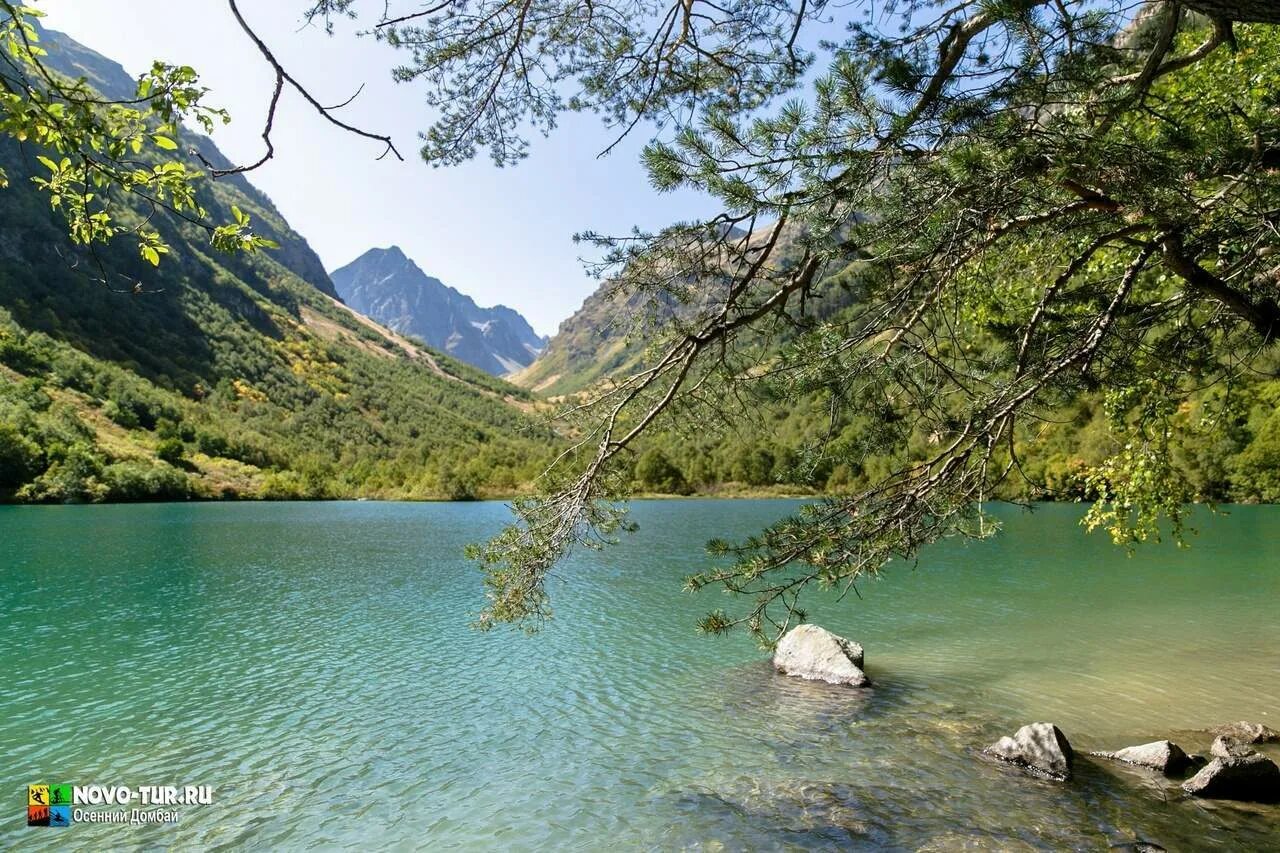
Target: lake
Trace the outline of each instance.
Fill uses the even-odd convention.
[[[1234,507],[1221,517],[1198,512],[1192,548],[1150,547],[1132,557],[1079,527],[1080,507],[999,508],[1005,531],[992,541],[941,543],[841,602],[815,595],[809,618],[864,645],[874,689],[859,692],[778,677],[748,637],[702,638],[692,628],[698,615],[735,604],[718,592],[681,593],[681,578],[702,564],[702,543],[714,536],[743,535],[793,509],[793,502],[683,500],[636,503],[640,531],[617,548],[573,557],[551,585],[556,617],[536,636],[468,627],[482,600],[478,572],[460,555],[463,545],[494,533],[507,516],[502,504],[335,503],[0,507],[0,755],[9,816],[0,822],[0,846],[30,849],[200,848],[739,849],[1101,849],[1145,839],[1172,849],[1280,849],[1280,808],[1188,801],[1171,781],[1081,758],[1070,784],[1035,780],[978,758],[977,749],[1029,721],[1055,721],[1078,750],[1111,749],[1169,736],[1190,751],[1208,749],[1207,726],[1243,718],[1280,727],[1280,507]],[[20,816],[28,782],[116,785],[211,785],[212,804],[183,807],[177,824],[139,827],[80,823],[64,829],[27,828]]]

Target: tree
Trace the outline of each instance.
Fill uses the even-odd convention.
[[[192,68],[156,62],[139,80],[134,98],[105,99],[84,80],[69,80],[47,66],[36,23],[38,9],[0,1],[0,133],[38,147],[36,157],[48,174],[32,179],[48,193],[51,206],[65,216],[72,241],[90,248],[118,237],[133,239],[142,258],[155,265],[169,248],[149,220],[133,223],[121,218],[113,196],[121,191],[144,200],[154,212],[162,209],[195,222],[207,217],[195,200],[195,186],[201,175],[165,155],[180,148],[175,140],[181,120],[191,119],[207,130],[227,118],[226,112],[203,105],[204,90]],[[270,244],[250,232],[247,219],[228,225],[205,224],[216,247],[223,249],[255,249]],[[98,263],[99,280],[110,288],[133,293],[133,286],[115,286],[112,275]],[[0,187],[7,185],[7,176],[0,172]]]
[[[159,459],[172,465],[177,465],[181,463],[185,452],[185,447],[183,442],[178,437],[163,438],[156,444],[156,454]]]
[[[745,446],[739,449],[738,456],[734,462],[731,475],[734,480],[751,485],[759,486],[774,482],[773,472],[775,464],[775,458],[769,450],[761,447]]]
[[[595,546],[623,525],[626,450],[657,425],[750,414],[759,400],[821,395],[837,428],[859,414],[875,419],[871,440],[838,446],[820,441],[809,455],[859,471],[870,458],[895,460],[890,471],[856,493],[815,504],[740,545],[714,547],[733,563],[689,578],[689,589],[718,585],[749,597],[745,613],[709,615],[701,627],[721,632],[741,623],[768,641],[801,617],[800,595],[813,584],[841,591],[941,536],[988,534],[979,503],[1023,472],[1012,438],[1082,391],[1102,393],[1120,451],[1088,473],[1095,506],[1088,520],[1126,543],[1154,536],[1161,516],[1180,522],[1187,486],[1170,460],[1174,413],[1192,386],[1232,382],[1278,332],[1275,211],[1280,203],[1277,36],[1275,14],[1272,3],[968,2],[953,3],[899,2],[887,21],[864,4],[839,43],[820,48],[827,62],[808,95],[778,103],[780,93],[797,91],[817,56],[801,50],[801,27],[836,23],[823,3],[674,3],[667,7],[539,2],[451,4],[385,25],[384,38],[414,58],[400,76],[434,82],[437,102],[453,97],[428,134],[424,155],[447,162],[486,146],[500,163],[522,156],[517,120],[548,130],[559,109],[594,109],[624,132],[646,119],[665,123],[643,155],[657,189],[700,189],[723,203],[720,217],[620,239],[585,234],[607,253],[599,270],[625,291],[681,299],[697,288],[719,288],[707,311],[674,324],[666,344],[642,368],[572,405],[581,441],[552,469],[545,494],[516,502],[517,522],[474,553],[486,570],[490,605],[482,623],[536,621],[550,612],[542,582],[553,563],[575,546]],[[856,282],[857,305],[832,319],[806,310],[837,271]]]
[[[657,190],[699,189],[722,203],[720,216],[617,239],[588,233],[615,288],[663,303],[711,292],[694,315],[674,322],[643,365],[567,408],[576,442],[546,473],[544,493],[515,502],[516,522],[474,553],[484,568],[490,603],[481,623],[536,621],[550,613],[544,582],[552,565],[575,546],[596,546],[624,527],[631,447],[654,429],[753,416],[765,402],[817,395],[830,413],[833,437],[858,418],[868,426],[859,440],[820,440],[806,452],[826,468],[876,473],[868,486],[809,508],[743,543],[713,547],[732,562],[689,579],[691,590],[716,584],[749,597],[745,613],[708,616],[701,627],[719,632],[741,624],[769,640],[802,616],[799,598],[812,584],[842,590],[939,537],[989,533],[979,502],[1024,473],[1013,438],[1083,391],[1103,396],[1118,451],[1084,475],[1096,503],[1089,520],[1127,543],[1153,536],[1162,515],[1179,522],[1188,488],[1171,460],[1177,409],[1191,388],[1230,385],[1275,343],[1280,146],[1278,7],[1264,0],[978,0],[827,3],[822,0],[622,0],[607,4],[561,0],[448,0],[398,11],[374,2],[372,33],[407,56],[397,78],[422,85],[435,116],[421,153],[432,163],[459,163],[484,149],[501,165],[524,157],[528,130],[549,133],[564,110],[596,112],[619,134],[654,131],[643,157]],[[271,156],[272,117],[285,87],[304,93],[230,1],[230,9],[277,76],[262,137]],[[853,288],[854,305],[832,316],[814,310],[836,276]],[[361,12],[359,0],[314,0],[306,14],[326,23]]]
[[[13,488],[22,484],[39,470],[42,455],[39,447],[10,423],[0,422],[0,488]]]
[[[642,453],[636,463],[635,476],[641,487],[647,490],[665,494],[687,494],[690,490],[683,473],[659,448],[649,448]]]
[[[150,219],[161,211],[207,230],[212,247],[224,252],[247,252],[276,247],[274,242],[254,232],[248,215],[232,206],[230,222],[214,222],[196,199],[200,181],[256,169],[272,157],[271,131],[275,113],[286,85],[333,124],[349,132],[385,143],[385,154],[400,156],[390,139],[349,125],[333,116],[334,107],[324,107],[280,63],[246,23],[234,1],[229,2],[229,9],[276,76],[263,138],[267,150],[257,162],[243,167],[215,168],[194,148],[184,153],[179,143],[182,121],[192,121],[206,132],[230,119],[225,110],[206,106],[196,70],[157,61],[139,80],[132,96],[109,98],[94,90],[85,78],[72,79],[56,71],[47,61],[36,20],[42,15],[37,8],[0,0],[0,133],[36,147],[35,157],[48,172],[32,179],[48,193],[50,205],[65,216],[71,241],[86,248],[95,279],[112,290],[133,294],[141,293],[141,282],[121,280],[121,274],[105,268],[94,247],[117,239],[132,240],[144,260],[156,266],[170,248]],[[151,215],[143,219],[130,215],[122,194],[148,205]],[[7,186],[7,176],[0,170],[0,188]],[[75,269],[80,259],[68,259]]]

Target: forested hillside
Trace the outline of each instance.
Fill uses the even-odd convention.
[[[762,405],[745,405],[730,392],[716,401],[721,417],[684,422],[673,416],[638,443],[632,458],[634,485],[644,491],[664,493],[846,493],[862,488],[910,460],[923,458],[937,447],[938,437],[918,428],[904,448],[883,440],[886,430],[912,418],[909,411],[882,410],[832,418],[833,405],[825,390],[806,390],[788,374],[797,358],[796,343],[804,335],[837,334],[859,313],[860,265],[855,253],[828,268],[802,313],[738,345],[740,361],[778,372],[771,400]],[[676,298],[665,292],[621,292],[607,281],[560,328],[539,360],[513,376],[514,381],[571,407],[652,366],[683,331],[706,322],[723,306],[723,282],[689,284]],[[1223,386],[1188,391],[1177,409],[1168,412],[1172,456],[1193,500],[1216,502],[1280,502],[1280,358],[1270,351],[1253,355],[1251,367],[1229,391]],[[1098,496],[1097,469],[1124,448],[1110,419],[1134,416],[1111,405],[1103,392],[1085,390],[1046,417],[1021,424],[1014,434],[1019,467],[1025,477],[1010,478],[993,498],[1025,500],[1092,500]],[[997,352],[997,341],[976,339],[971,346],[978,361]],[[793,235],[783,240],[782,263],[786,263]],[[1025,267],[1005,274],[1021,275]]]
[[[541,466],[553,447],[553,436],[528,416],[530,396],[446,355],[432,352],[361,317],[337,301],[320,261],[266,198],[239,175],[201,182],[198,201],[216,220],[229,221],[237,210],[279,249],[230,255],[213,250],[204,227],[125,197],[134,217],[148,217],[171,248],[162,265],[151,266],[133,248],[114,244],[91,251],[69,243],[65,225],[30,180],[46,173],[37,149],[6,140],[0,144],[0,160],[11,185],[0,193],[0,497],[28,501],[219,497],[463,497],[518,490]],[[123,69],[64,37],[45,33],[53,67],[86,76],[112,98],[132,90]],[[210,163],[226,163],[208,139],[187,133],[179,144],[198,149]]]

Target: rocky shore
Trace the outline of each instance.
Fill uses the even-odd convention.
[[[1257,744],[1280,742],[1280,734],[1259,722],[1239,721],[1204,730],[1214,737],[1208,756],[1190,754],[1169,739],[1085,754],[1092,758],[1126,765],[1181,780],[1181,790],[1189,797],[1261,803],[1280,803],[1280,765],[1252,747]],[[862,645],[815,625],[802,624],[788,631],[777,643],[772,666],[782,675],[854,688],[869,688],[872,684],[864,669],[865,655]],[[1034,777],[1069,783],[1077,756],[1064,732],[1051,722],[1033,722],[981,749],[981,756],[1016,767]]]

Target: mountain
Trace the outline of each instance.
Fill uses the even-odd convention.
[[[606,282],[589,296],[575,313],[563,321],[538,358],[526,367],[508,377],[513,383],[537,392],[553,396],[580,391],[608,376],[622,374],[639,365],[648,344],[642,329],[647,325],[667,326],[672,319],[693,317],[712,300],[708,298],[692,303],[681,303],[668,297],[648,294],[622,294]]]
[[[500,305],[490,308],[478,308],[474,300],[425,273],[396,246],[384,249],[371,249],[352,262],[330,274],[339,295],[349,306],[402,334],[413,336],[493,375],[504,375],[525,367],[535,359],[546,345],[546,339],[536,334],[525,318],[513,309]]]
[[[0,159],[11,185],[0,192],[0,498],[30,501],[115,500],[191,497],[457,497],[513,493],[533,478],[556,447],[556,438],[530,418],[531,395],[440,352],[431,351],[343,305],[315,253],[268,199],[242,176],[203,181],[196,195],[213,221],[229,221],[232,204],[251,216],[255,230],[280,243],[280,250],[229,255],[214,251],[203,228],[124,196],[122,216],[150,219],[172,249],[157,268],[145,262],[127,241],[96,247],[92,253],[68,241],[65,222],[29,179],[42,170],[36,148],[2,137]],[[41,34],[49,65],[61,73],[85,77],[108,98],[128,97],[135,84],[120,66],[59,33]],[[209,139],[183,130],[180,150],[198,149],[212,162],[227,162]],[[137,294],[112,292],[102,279],[141,285]],[[189,168],[200,168],[195,157],[183,155]]]
[[[688,284],[680,294],[647,291],[624,293],[612,282],[602,283],[558,329],[538,358],[529,366],[506,377],[515,384],[549,396],[569,394],[584,390],[606,378],[629,374],[643,365],[653,346],[668,340],[674,323],[696,324],[710,317],[723,306],[725,280]],[[822,319],[851,304],[851,277],[844,269],[836,269],[816,290],[818,295],[806,302],[806,310],[813,318]],[[785,230],[779,241],[779,255],[785,265],[796,254],[796,233]],[[766,237],[767,227],[749,235],[736,228],[729,235],[735,238],[746,237],[753,242]]]
[[[290,228],[268,197],[254,186],[240,173],[219,178],[216,185],[230,191],[226,195],[241,202],[242,209],[249,211],[243,203],[247,201],[259,213],[254,219],[255,229],[281,245],[271,254],[274,261],[331,297],[337,295],[320,259],[303,238]],[[136,83],[119,64],[82,45],[60,32],[39,28],[41,44],[49,53],[45,60],[47,66],[72,78],[83,77],[100,93],[113,100],[127,101],[135,97]],[[209,137],[196,133],[187,133],[184,138],[187,147],[196,150],[216,168],[228,168],[233,165],[220,151]]]

